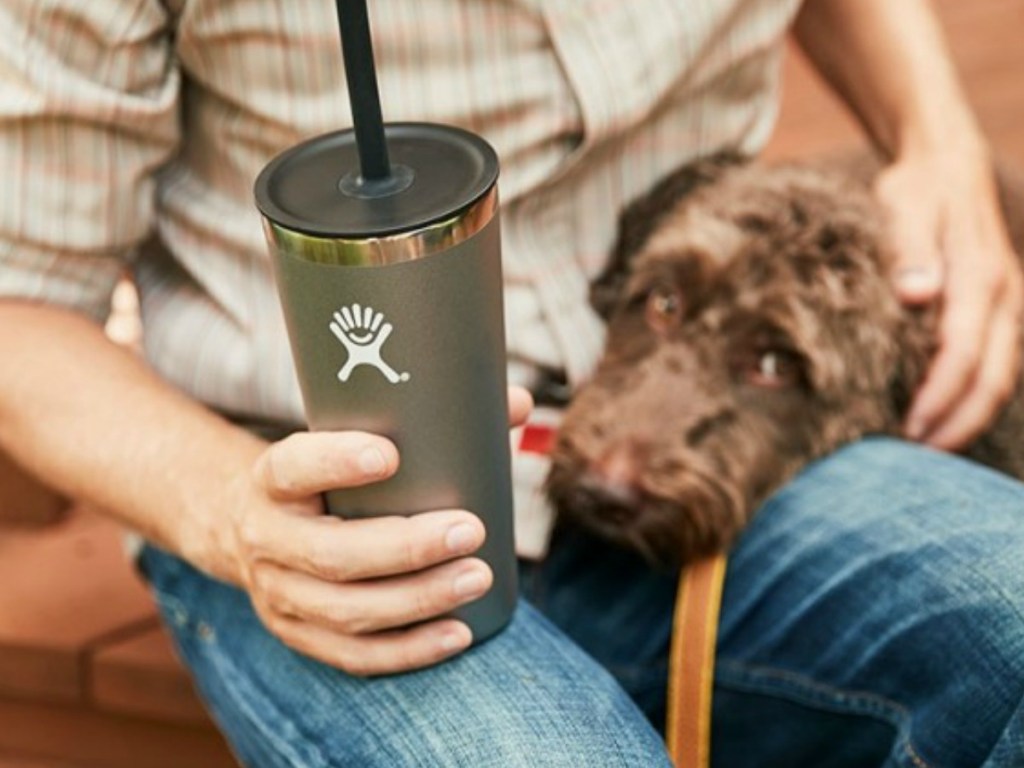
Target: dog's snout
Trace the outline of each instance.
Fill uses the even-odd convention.
[[[639,506],[642,495],[639,483],[644,471],[644,465],[648,452],[645,446],[634,443],[623,443],[608,448],[595,460],[591,462],[582,480],[587,492],[600,499],[604,503],[627,509]]]
[[[644,467],[644,462],[648,452],[645,446],[632,442],[628,442],[611,446],[592,464],[592,471],[610,485],[619,486],[634,486]]]

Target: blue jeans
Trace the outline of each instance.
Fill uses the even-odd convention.
[[[766,503],[731,555],[722,609],[714,694],[712,757],[714,766],[784,768],[848,766],[1024,767],[1024,486],[968,462],[894,440],[870,438],[813,465]],[[206,578],[176,558],[147,547],[141,561],[177,643],[213,714],[245,764],[262,768],[313,766],[659,766],[669,764],[657,730],[662,724],[675,578],[577,533],[561,532],[547,562],[523,566],[523,600],[510,627],[495,639],[445,664],[417,673],[367,680],[353,678],[290,651],[264,631],[242,593]]]

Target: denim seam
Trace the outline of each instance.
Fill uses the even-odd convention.
[[[177,597],[157,588],[151,582],[150,590],[156,602],[164,606],[167,612],[171,614],[171,620],[179,627],[184,627],[190,622],[190,614],[182,600]]]
[[[157,588],[151,584],[150,588],[156,600],[164,606],[179,630],[188,628],[190,637],[209,648],[207,655],[215,666],[221,670],[225,688],[230,692],[248,721],[257,729],[294,768],[308,768],[306,763],[292,755],[287,744],[282,744],[273,732],[263,727],[259,719],[255,717],[245,697],[236,692],[237,683],[232,682],[241,677],[231,664],[225,664],[219,649],[216,645],[216,636],[204,622],[197,623],[197,628],[207,627],[207,632],[192,631],[190,614],[182,600],[177,597]],[[313,750],[321,768],[326,768],[326,763],[314,745]],[[274,708],[275,712],[280,716],[280,711]],[[299,730],[291,723],[293,730]],[[232,666],[230,670],[225,666]]]
[[[908,734],[903,739],[903,746],[906,753],[917,768],[931,768],[927,762],[920,756],[914,748]]]
[[[921,757],[912,742],[909,729],[911,718],[908,708],[896,701],[880,695],[864,691],[850,691],[827,685],[785,669],[749,664],[742,662],[721,660],[716,666],[714,684],[725,688],[776,696],[809,706],[819,706],[840,714],[853,714],[878,718],[894,726],[897,732],[897,741],[916,768],[935,768]]]
[[[734,661],[720,661],[716,668],[715,683],[724,682],[764,693],[779,693],[788,694],[801,703],[826,705],[840,713],[852,712],[858,714],[876,715],[901,728],[909,715],[909,710],[897,702],[880,695],[868,692],[853,692],[827,685],[785,669]],[[793,687],[779,688],[771,683],[776,682],[786,683]]]
[[[263,722],[253,711],[244,690],[250,687],[245,678],[214,642],[210,642],[208,655],[214,665],[220,670],[226,689],[234,698],[239,710],[293,768],[311,768],[310,762],[296,752],[288,742],[279,738],[275,730],[264,726]],[[312,739],[306,738],[293,720],[284,716],[280,709],[272,705],[272,697],[262,696],[263,701],[274,713],[274,721],[281,725],[286,724],[300,739],[299,743],[307,745],[307,749],[303,750],[315,764],[316,768],[329,768],[329,764]],[[256,691],[251,691],[253,695],[258,695]]]

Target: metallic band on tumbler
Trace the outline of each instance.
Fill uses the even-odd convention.
[[[311,262],[344,266],[381,266],[420,259],[446,250],[476,234],[494,218],[498,208],[498,195],[496,185],[478,201],[450,217],[415,230],[387,236],[353,239],[319,237],[288,229],[264,218],[265,233],[269,243],[275,248]]]

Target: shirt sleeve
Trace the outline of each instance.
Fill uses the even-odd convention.
[[[169,12],[160,0],[59,0],[47,4],[31,0],[5,0],[0,5],[0,297],[15,297],[63,305],[102,321],[109,312],[111,294],[135,245],[152,230],[156,169],[172,155],[179,141],[178,113],[180,74],[174,59]]]

